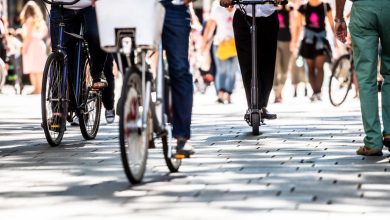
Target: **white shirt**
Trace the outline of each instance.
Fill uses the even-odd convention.
[[[267,17],[273,14],[277,9],[277,7],[272,4],[267,4],[263,5],[256,5],[256,17]],[[246,5],[248,6],[244,6],[244,8],[246,12],[247,15],[252,17],[252,5]],[[237,8],[239,8],[237,4],[236,7]],[[263,0],[257,0],[260,1],[265,1]]]
[[[236,10],[233,10],[229,12],[228,9],[221,7],[218,2],[218,4],[213,4],[210,15],[210,19],[214,20],[216,22],[217,26],[217,30],[216,34],[214,38],[214,43],[215,45],[219,45],[223,40],[228,39],[234,38],[233,23],[233,18],[235,11]]]
[[[80,0],[79,2],[73,5],[68,5],[64,6],[64,8],[74,10],[78,10],[83,9],[92,5],[92,1],[90,0]],[[73,0],[60,0],[63,2],[71,2],[75,0]],[[54,0],[57,1],[61,1],[59,0]]]

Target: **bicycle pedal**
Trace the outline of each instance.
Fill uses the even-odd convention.
[[[174,153],[173,158],[177,159],[181,159],[190,158],[190,155],[179,154],[175,154]]]
[[[58,124],[53,124],[49,125],[49,130],[56,132],[59,132],[60,130],[60,125]]]

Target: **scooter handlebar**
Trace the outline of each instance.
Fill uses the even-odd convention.
[[[74,0],[70,2],[57,1],[51,0],[41,0],[44,2],[51,5],[72,5],[77,3],[81,0]]]

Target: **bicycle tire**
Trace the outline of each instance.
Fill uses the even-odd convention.
[[[253,135],[259,135],[260,119],[260,115],[256,113],[251,115],[252,132]]]
[[[346,99],[350,90],[351,90],[352,82],[352,64],[350,61],[350,56],[352,55],[346,54],[338,58],[332,68],[332,74],[329,81],[329,85],[328,89],[329,97],[331,104],[336,107],[340,106]],[[346,64],[347,64],[348,71],[347,75],[341,71],[346,71],[344,67],[342,66]],[[341,75],[346,75],[347,78],[343,79]],[[337,86],[340,90],[341,91],[336,91]],[[339,96],[339,99],[335,98]],[[341,79],[341,81],[338,80]]]
[[[145,127],[144,131],[140,130],[130,130],[128,125],[132,123],[136,126],[137,122],[140,118],[142,113],[140,110],[143,103],[141,92],[142,84],[141,74],[134,68],[132,68],[126,72],[124,83],[122,89],[119,108],[120,106],[119,137],[120,147],[122,163],[126,176],[132,184],[137,184],[141,182],[144,176],[148,154],[149,139],[149,129]],[[148,122],[146,126],[151,126]],[[150,113],[147,117],[151,117]]]
[[[164,159],[168,168],[170,172],[178,172],[182,162],[182,159],[172,158],[172,155],[169,155],[169,139],[167,134],[166,134],[161,137],[162,138],[162,142]],[[164,107],[165,114],[166,114],[168,119],[168,123],[171,123],[172,119],[172,95],[171,91],[170,80],[168,75],[167,75],[163,78],[165,78],[165,89],[164,93],[165,98]],[[172,129],[172,126],[169,126],[165,129]],[[171,132],[170,130],[166,133]]]
[[[66,87],[65,95],[62,95],[61,88],[64,82],[62,76],[63,76],[62,72],[66,62],[59,53],[52,53],[47,59],[44,70],[43,75],[41,101],[42,125],[45,135],[47,142],[52,146],[58,146],[61,142],[64,135],[66,123],[66,115],[68,107],[69,94],[68,87]],[[57,113],[61,115],[58,115],[52,113]]]
[[[92,86],[93,82],[90,70],[90,64],[88,58],[84,64],[83,73],[83,79],[81,80],[82,84],[80,90],[80,100],[81,106],[77,110],[77,114],[79,118],[79,124],[82,135],[85,140],[90,140],[95,139],[99,129],[102,101],[101,92],[99,91],[92,90]]]

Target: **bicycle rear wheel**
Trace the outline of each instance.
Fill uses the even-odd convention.
[[[61,55],[57,53],[53,53],[47,59],[43,75],[41,99],[42,127],[44,131],[46,139],[51,146],[57,146],[60,144],[66,129],[66,116],[68,105],[69,96],[68,89],[67,85],[64,85],[67,80],[62,77],[64,76],[63,72],[66,65]]]
[[[85,140],[91,140],[95,138],[98,132],[100,123],[101,108],[102,102],[101,93],[100,91],[92,90],[92,84],[93,82],[90,70],[90,64],[88,58],[85,63],[81,81],[82,83],[80,91],[80,105],[77,109],[77,114],[79,118],[80,128],[82,135]]]
[[[346,99],[350,90],[352,85],[352,81],[353,67],[350,58],[350,54],[346,54],[337,59],[332,69],[332,74],[329,83],[329,96],[331,104],[335,106],[340,106]]]
[[[142,90],[142,80],[139,72],[132,68],[126,75],[122,89],[120,101],[120,111],[119,132],[120,146],[122,162],[127,178],[132,184],[136,184],[142,181],[146,168],[146,166],[150,136],[149,128],[150,124],[148,122],[146,128],[141,129],[139,124],[142,124],[143,105]],[[150,117],[151,117],[151,114],[146,114]]]

